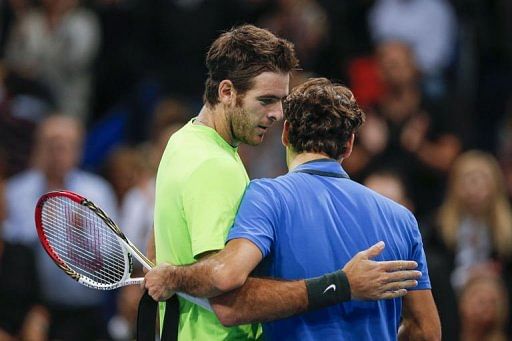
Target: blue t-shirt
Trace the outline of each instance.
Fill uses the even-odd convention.
[[[261,266],[264,275],[291,280],[315,277],[340,269],[357,253],[382,240],[387,244],[384,250],[375,260],[415,260],[418,264],[418,269],[423,274],[415,290],[430,289],[430,284],[422,241],[415,218],[406,208],[349,179],[339,163],[333,160],[322,159],[300,165],[291,172],[275,179],[263,179],[252,181],[246,191],[228,239],[244,238],[253,242],[262,252],[264,259]],[[296,316],[263,324],[265,338],[271,340],[396,340],[402,305],[402,299],[375,301],[352,301]],[[306,170],[312,170],[323,175],[315,175],[299,172]],[[330,176],[337,173],[341,178]]]

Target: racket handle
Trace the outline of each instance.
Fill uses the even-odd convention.
[[[144,282],[144,278],[142,277],[138,277],[140,278],[130,278],[126,280],[123,284],[124,285],[140,285]]]

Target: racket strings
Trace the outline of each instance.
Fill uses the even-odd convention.
[[[49,244],[60,258],[72,269],[78,273],[100,284],[113,284],[119,282],[127,271],[128,265],[125,258],[125,251],[114,232],[107,227],[102,219],[89,209],[67,198],[54,197],[47,200],[44,204],[42,212],[42,225]]]
[[[61,214],[61,218],[53,221],[61,221],[54,229],[49,228],[45,229],[52,245],[59,255],[69,266],[82,275],[86,276],[95,281],[105,284],[118,281],[123,276],[125,264],[123,254],[118,242],[114,236],[105,235],[112,238],[103,238],[98,229],[94,229],[94,223],[98,223],[101,227],[101,221],[90,221],[96,217],[87,217],[88,213],[82,214],[78,213],[79,219],[90,219],[82,222],[76,221],[76,217],[72,213],[65,209],[56,211],[56,207],[52,207],[53,213]],[[97,245],[105,245],[105,240],[112,245],[107,248],[107,252],[103,252],[102,248]],[[65,221],[68,223],[62,223],[62,218],[65,214]],[[82,209],[78,206],[74,208]]]

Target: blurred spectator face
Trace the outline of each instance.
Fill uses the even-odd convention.
[[[404,185],[398,177],[392,175],[380,174],[372,174],[364,181],[364,185],[378,193],[412,210],[412,205],[406,195]]]
[[[162,131],[168,129],[166,128],[174,124],[180,124],[182,125],[189,120],[190,114],[193,110],[184,102],[174,98],[164,98],[157,105],[153,114],[153,121],[151,127],[151,140],[159,139]]]
[[[491,330],[497,327],[503,326],[506,320],[507,309],[507,294],[503,285],[497,277],[481,277],[481,278],[470,280],[464,289],[460,298],[459,308],[463,324],[482,330]]]
[[[497,189],[497,185],[494,172],[490,165],[482,159],[466,159],[457,168],[454,177],[455,195],[468,212],[481,213],[485,212],[491,203]]]
[[[41,123],[37,133],[35,155],[36,166],[40,168],[49,177],[63,177],[70,171],[78,165],[81,153],[82,139],[82,130],[80,124],[75,120],[69,117],[61,116],[52,116]]]
[[[406,44],[398,41],[389,41],[387,42],[382,42],[377,48],[377,59],[380,73],[383,81],[389,86],[394,87],[398,87],[415,83],[417,78],[418,72],[412,52]]]
[[[140,162],[137,154],[134,149],[127,147],[122,147],[113,151],[108,158],[105,165],[105,176],[112,185],[116,194],[118,201],[121,203],[125,195],[136,183],[141,172]]]

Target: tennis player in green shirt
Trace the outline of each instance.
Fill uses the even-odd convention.
[[[199,114],[170,138],[158,169],[156,184],[155,223],[156,264],[168,263],[179,265],[191,264],[224,248],[225,240],[233,221],[249,179],[237,151],[238,144],[259,145],[267,130],[283,116],[282,101],[288,94],[290,73],[299,66],[292,43],[275,36],[268,31],[251,25],[244,25],[223,33],[212,45],[205,58],[208,72],[204,97],[204,105]],[[215,312],[211,312],[179,297],[180,307],[179,340],[248,340],[261,338],[261,329],[258,324],[225,328],[219,321],[215,313],[219,314],[223,304],[239,304],[240,313],[254,314],[254,320],[281,318],[305,311],[309,308],[307,288],[304,281],[290,282],[250,277],[242,288],[233,293],[211,299]],[[357,255],[340,275],[345,282],[345,293],[340,293],[338,302],[354,297],[373,299],[398,297],[404,295],[417,275],[416,271],[408,271],[409,278],[402,278],[398,290],[384,292],[376,280],[385,270],[369,259],[382,251],[380,243]],[[218,292],[207,293],[207,297],[217,296],[234,283],[227,273],[225,283],[217,283]],[[397,261],[394,269],[406,270],[415,268],[415,262]],[[150,271],[146,277],[146,286],[151,286],[161,273]],[[251,304],[244,304],[250,298]]]

